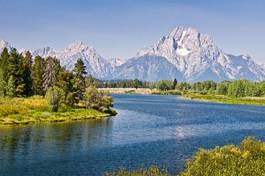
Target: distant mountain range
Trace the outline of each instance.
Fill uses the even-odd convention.
[[[82,58],[87,68],[87,72],[97,78],[106,80],[115,79],[136,79],[154,81],[165,79],[173,79],[175,78],[181,81],[190,81],[213,80],[218,81],[240,79],[247,79],[257,81],[265,80],[265,65],[258,65],[251,57],[243,55],[235,56],[224,52],[214,44],[213,39],[208,35],[200,33],[195,28],[181,27],[177,27],[168,35],[163,37],[155,44],[138,52],[135,57],[126,60],[117,58],[107,59],[98,54],[94,48],[86,45],[82,42],[77,42],[70,44],[66,49],[56,50],[50,47],[46,47],[31,51],[33,56],[38,56],[46,57],[51,56],[56,57],[60,60],[61,64],[68,69],[72,69],[78,58]],[[13,47],[7,42],[0,39],[0,52],[5,46],[9,49]],[[24,52],[24,49],[19,49],[20,52]]]

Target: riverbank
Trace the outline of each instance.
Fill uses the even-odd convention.
[[[194,100],[204,101],[220,103],[229,104],[237,104],[254,105],[259,105],[264,106],[265,104],[265,97],[244,97],[240,98],[230,97],[222,95],[208,94],[204,95],[196,93],[191,93],[189,92],[182,95],[185,99],[186,98]]]
[[[157,95],[180,95],[183,93],[177,90],[173,90],[163,91],[157,89],[141,88],[110,88],[99,88],[99,90],[111,93],[112,94],[144,94],[148,95],[152,94]]]
[[[230,97],[222,95],[210,94],[201,94],[188,91],[186,92],[175,90],[161,91],[156,89],[142,88],[137,88],[139,89],[133,88],[101,88],[100,90],[106,91],[110,93],[117,94],[145,94],[166,95],[174,95],[181,96],[188,99],[195,100],[203,101],[220,103],[229,104],[237,104],[256,105],[260,105],[265,106],[265,97],[246,97],[240,98]]]
[[[134,88],[99,88],[100,91],[103,91],[108,92],[112,94],[152,94],[157,91],[156,89],[142,88],[136,88],[138,89]]]
[[[64,105],[61,106],[58,112],[51,112],[46,99],[36,96],[38,97],[22,98],[0,98],[0,125],[23,125],[35,123],[49,123],[62,122],[82,120],[89,119],[100,119],[106,117],[111,116],[115,114],[114,109],[112,113],[104,113],[97,110],[91,109],[86,109],[80,106],[74,108]]]

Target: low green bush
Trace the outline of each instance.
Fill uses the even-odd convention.
[[[265,143],[262,142],[253,138],[248,138],[243,140],[239,146],[232,145],[228,145],[223,147],[217,147],[212,150],[205,150],[203,149],[198,152],[192,159],[188,161],[186,170],[180,176],[253,176],[265,176]]]

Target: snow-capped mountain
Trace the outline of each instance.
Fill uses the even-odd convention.
[[[56,56],[56,51],[54,50],[50,47],[44,47],[39,49],[38,49],[34,51],[33,51],[32,55],[35,56],[40,56],[45,58],[49,56]]]
[[[244,78],[259,81],[265,79],[265,72],[263,68],[257,64],[248,56],[236,56],[225,53],[215,45],[212,38],[208,35],[200,33],[196,29],[192,28],[181,27],[177,27],[168,35],[163,37],[154,45],[148,48],[142,50],[137,54],[136,58],[140,58],[152,56],[158,56],[166,58],[169,62],[175,66],[179,72],[181,72],[183,78],[187,81],[212,80],[219,81],[223,80],[236,79],[240,79]],[[150,61],[150,59],[146,59],[146,63]]]
[[[242,55],[236,56],[226,53],[216,46],[212,38],[208,35],[200,33],[196,29],[187,27],[177,27],[168,35],[164,36],[155,44],[138,52],[135,57],[127,60],[118,58],[106,59],[101,56],[94,48],[87,45],[82,42],[74,42],[64,49],[56,50],[50,47],[46,47],[31,51],[33,56],[38,56],[46,57],[50,56],[58,58],[63,66],[71,70],[76,62],[78,58],[82,58],[86,66],[88,73],[99,79],[135,79],[135,78],[143,80],[154,81],[165,79],[173,79],[175,78],[182,81],[190,81],[213,80],[217,81],[239,79],[248,79],[256,81],[265,80],[265,66],[259,65],[249,56]],[[0,40],[0,52],[5,46],[10,50],[12,46],[6,41]],[[18,51],[27,51],[24,49],[18,49]]]
[[[120,66],[126,62],[126,59],[116,58],[113,58],[109,59],[109,61],[112,67],[115,68],[119,66]]]
[[[148,56],[143,56],[138,58],[134,58],[129,60],[125,63],[115,69],[114,73],[112,75],[112,79],[134,79],[136,78],[142,80],[154,81],[166,79],[170,79],[172,80],[177,77],[180,80],[184,80],[181,73],[179,72],[175,66],[168,61],[164,57],[158,56],[146,55]]]
[[[76,63],[79,58],[82,58],[85,64],[88,74],[90,74],[98,78],[103,78],[107,77],[111,74],[113,69],[110,63],[105,59],[98,54],[94,48],[86,45],[82,42],[77,42],[70,44],[67,48],[60,50],[55,50],[49,47],[42,48],[34,51],[32,56],[36,56],[38,55],[44,57],[52,56],[57,58],[59,59],[61,64],[70,70],[74,68],[74,64]]]
[[[2,52],[4,48],[7,48],[9,50],[13,47],[6,41],[0,39],[0,54]]]

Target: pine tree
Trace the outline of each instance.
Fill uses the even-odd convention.
[[[39,95],[44,95],[45,93],[44,94],[43,83],[43,78],[45,66],[45,61],[42,57],[38,56],[36,56],[34,62],[32,70],[33,84],[33,86],[34,94]]]
[[[87,74],[86,69],[86,68],[83,61],[81,60],[83,59],[78,59],[73,70],[74,75],[75,77],[74,84],[74,88],[76,92],[77,96],[77,97],[79,100],[83,99],[83,94],[82,94],[85,90],[85,74]]]
[[[0,68],[1,68],[4,81],[7,83],[8,79],[8,61],[10,56],[7,48],[4,48],[1,54],[0,59]]]
[[[7,86],[6,89],[6,95],[10,97],[14,97],[15,95],[16,89],[14,76],[12,75],[11,75],[8,80]]]
[[[2,68],[0,68],[0,96],[3,97],[6,95],[6,82],[4,78]]]
[[[19,72],[19,70],[21,58],[22,56],[18,53],[16,49],[12,49],[10,53],[10,54],[7,64],[8,76],[7,74],[8,79],[10,76],[14,76],[13,77],[16,81],[19,73],[18,70]]]
[[[32,74],[32,56],[30,52],[26,52],[25,57],[22,57],[20,66],[20,70],[19,74],[20,78],[18,83],[18,87],[21,87],[22,89],[20,94],[23,96],[29,96],[33,94],[33,90],[32,85],[33,85]]]
[[[177,85],[177,82],[176,77],[173,82],[172,89],[175,89]]]
[[[60,63],[58,59],[50,57],[49,57],[46,59],[45,68],[43,80],[43,87],[45,92],[49,89],[47,88],[54,86],[58,80],[57,77],[61,67],[60,68]]]

